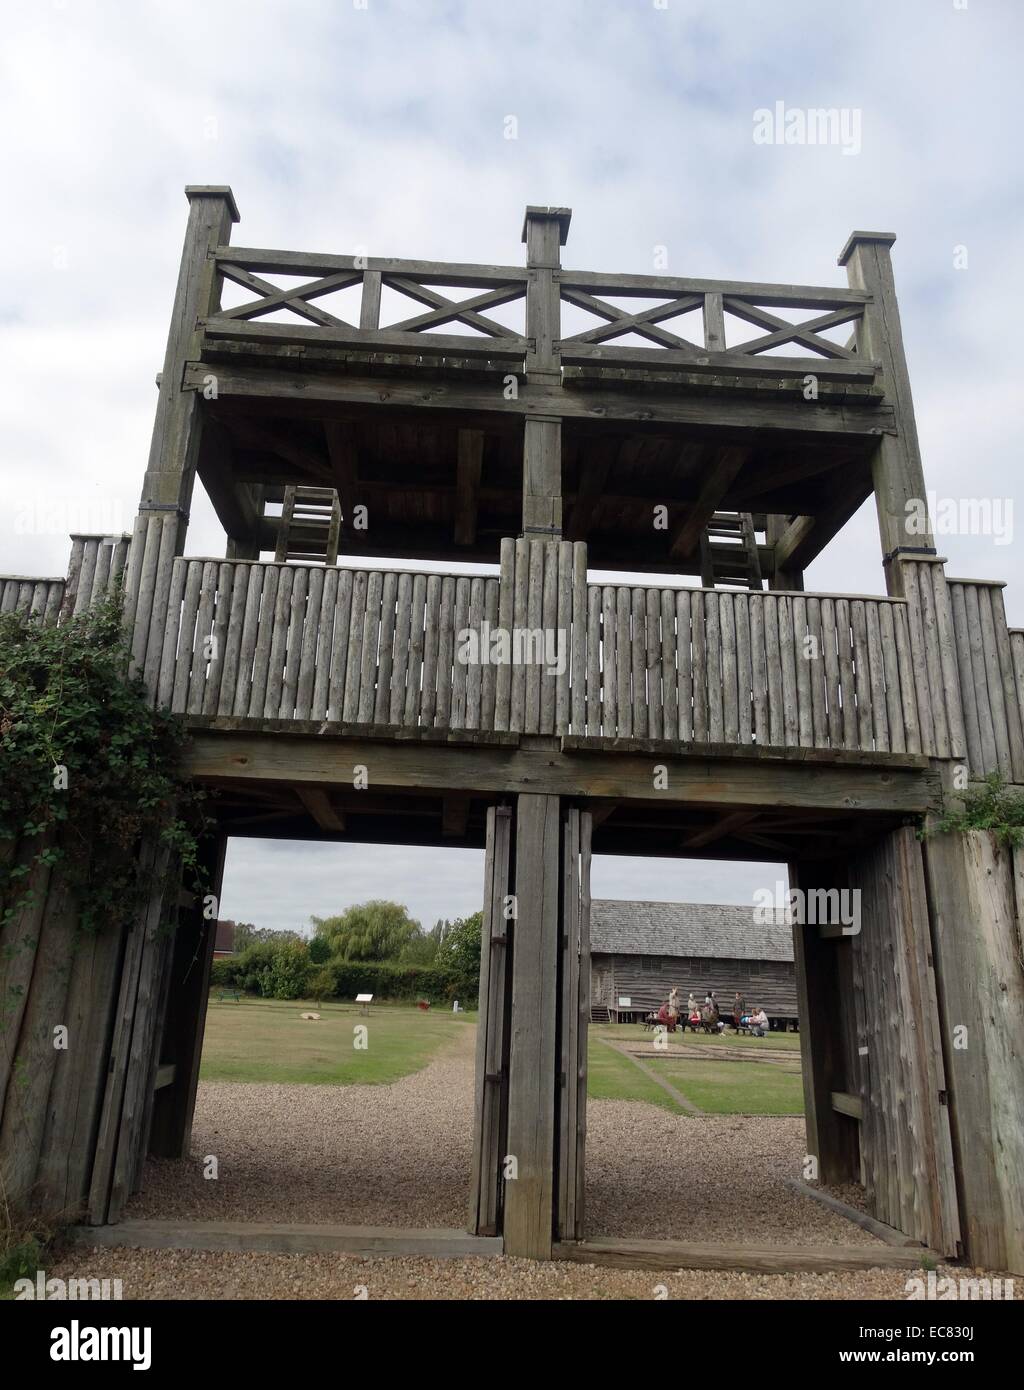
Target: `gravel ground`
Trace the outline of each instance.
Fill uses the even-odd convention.
[[[49,1266],[47,1274],[62,1277],[121,1278],[124,1299],[256,1299],[339,1300],[355,1298],[358,1286],[365,1286],[368,1298],[379,1300],[656,1300],[661,1285],[673,1300],[741,1299],[784,1300],[904,1299],[911,1271],[879,1269],[838,1274],[757,1275],[706,1271],[659,1272],[619,1270],[559,1262],[547,1264],[508,1258],[459,1260],[359,1258],[336,1255],[277,1255],[81,1248]],[[939,1267],[938,1275],[962,1276],[973,1272]]]
[[[422,1071],[389,1086],[353,1087],[203,1083],[199,1089],[191,1159],[150,1162],[127,1215],[134,1218],[253,1220],[463,1228],[468,1194],[474,1040],[469,1030]],[[588,1106],[587,1182],[588,1234],[760,1243],[881,1245],[873,1236],[784,1186],[782,1177],[799,1174],[805,1146],[803,1121],[792,1117],[675,1116],[642,1102],[597,1101]],[[358,1257],[83,1249],[71,1251],[52,1272],[122,1278],[125,1298],[348,1298],[364,1283],[371,1298],[475,1298],[645,1299],[663,1284],[672,1298],[903,1298],[908,1272],[883,1269],[842,1274],[769,1276],[695,1271],[666,1274],[512,1260],[363,1259]],[[219,1160],[218,1180],[203,1179],[203,1159],[213,1153]]]

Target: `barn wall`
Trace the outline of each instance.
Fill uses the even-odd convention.
[[[630,997],[636,1007],[657,1008],[666,1001],[673,986],[678,986],[684,1001],[691,990],[701,1002],[708,990],[714,990],[723,1014],[729,1014],[735,991],[740,990],[748,1005],[761,1004],[770,1018],[798,1018],[794,964],[786,961],[742,961],[717,958],[675,957],[642,957],[622,954],[602,955],[593,957],[595,1003],[612,1004],[620,996]],[[652,968],[643,968],[646,960]]]

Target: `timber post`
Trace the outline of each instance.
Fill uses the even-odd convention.
[[[218,307],[221,281],[214,252],[230,241],[230,228],[240,218],[231,189],[226,186],[187,186],[189,212],[162,372],[150,451],[132,543],[127,582],[126,620],[131,636],[133,667],[144,674],[148,688],[155,693],[173,559],[183,551],[201,438],[202,418],[199,392],[184,385],[185,364],[199,359],[203,320]]]
[[[560,289],[557,277],[560,269],[560,248],[567,238],[571,213],[569,209],[532,207],[526,209],[522,238],[527,247],[526,329],[528,344],[525,365],[527,392],[532,387],[558,389],[561,383],[560,348]],[[522,534],[560,537],[562,530],[562,428],[560,416],[527,413],[524,425],[523,498]]]
[[[840,254],[838,264],[846,267],[850,288],[870,293],[857,338],[857,353],[879,363],[888,399],[895,411],[895,432],[883,432],[873,460],[873,478],[884,564],[891,594],[900,591],[891,561],[901,553],[935,554],[927,509],[927,495],[895,287],[890,250],[897,237],[892,233],[853,231]],[[913,516],[922,516],[923,530],[914,531],[909,524]]]

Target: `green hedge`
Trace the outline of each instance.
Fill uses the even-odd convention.
[[[432,1002],[448,1002],[457,998],[466,1008],[475,1007],[478,990],[477,979],[450,970],[391,962],[370,962],[333,959],[319,966],[310,962],[303,943],[259,943],[236,955],[215,960],[211,972],[211,986],[237,988],[265,997],[282,998],[310,998],[314,988],[319,988],[319,997],[352,1000],[358,993],[372,993],[379,999],[409,1000],[426,999]]]

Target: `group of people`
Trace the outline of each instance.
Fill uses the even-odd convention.
[[[726,1026],[715,992],[709,990],[702,1005],[698,1005],[697,999],[691,991],[688,997],[684,1013],[681,1004],[681,994],[677,986],[672,988],[667,1003],[659,1010],[658,1021],[673,1031],[677,1026],[690,1027],[693,1032],[702,1027],[706,1032],[722,1032]],[[749,1011],[741,993],[736,991],[732,1007],[732,1023],[737,1034],[747,1029],[753,1037],[763,1037],[769,1030],[769,1020],[762,1007],[756,1005]]]

